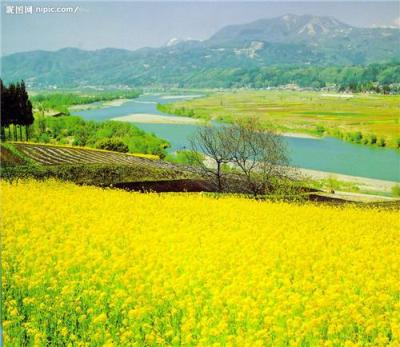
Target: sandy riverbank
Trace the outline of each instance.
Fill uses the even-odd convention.
[[[124,99],[116,99],[108,101],[102,102],[102,107],[117,107],[122,105],[127,102],[134,100],[135,99],[126,99],[122,98]]]
[[[363,177],[346,175],[342,174],[314,170],[301,168],[296,169],[303,175],[312,179],[317,180],[332,178],[336,179],[340,181],[352,183],[358,186],[361,190],[391,193],[392,187],[399,184],[399,182],[382,180]]]
[[[169,95],[161,96],[161,99],[167,100],[172,99],[185,99],[198,98],[203,96],[205,95],[198,94],[196,95]]]
[[[301,138],[308,139],[321,139],[321,137],[314,136],[309,134],[302,133],[298,133],[286,132],[285,133],[281,133],[282,136],[287,137]]]
[[[165,116],[154,114],[141,114],[133,114],[125,116],[118,117],[112,118],[112,120],[128,122],[137,123],[142,123],[163,124],[201,124],[200,120],[193,118],[186,117],[170,116]]]
[[[69,107],[70,112],[71,111],[77,111],[95,109],[99,109],[107,107],[117,107],[122,105],[127,102],[133,100],[131,99],[113,99],[115,100],[111,100],[102,102],[97,102],[86,104],[76,105]]]
[[[390,181],[357,176],[353,176],[342,174],[315,170],[302,168],[292,168],[288,171],[295,177],[309,179],[317,181],[331,178],[344,183],[350,183],[358,187],[361,191],[365,192],[378,193],[391,193],[393,187],[400,184],[400,182]],[[214,162],[207,156],[205,160],[205,165],[212,167]]]

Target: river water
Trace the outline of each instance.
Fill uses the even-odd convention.
[[[295,137],[285,137],[287,143],[292,165],[303,168],[349,175],[394,181],[400,181],[400,152],[392,149],[371,147],[349,143],[330,137],[315,139]],[[134,117],[130,118],[133,124],[144,130],[167,140],[171,143],[170,151],[175,151],[180,149],[189,148],[189,139],[196,131],[198,125],[190,124],[172,124],[146,123],[143,119],[148,115],[171,116],[156,110],[157,103],[169,103],[184,99],[180,97],[168,97],[161,95],[143,95],[138,98],[126,102],[121,105],[94,109],[73,111],[73,114],[79,115],[88,120],[101,121],[134,114],[140,115],[140,122],[135,122]],[[192,97],[186,95],[185,100]]]

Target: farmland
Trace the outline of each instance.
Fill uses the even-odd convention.
[[[43,179],[53,177],[78,183],[106,186],[118,183],[153,181],[172,181],[195,178],[194,174],[188,171],[182,166],[176,165],[160,160],[155,155],[119,153],[103,150],[66,146],[61,146],[30,143],[8,143],[1,146],[0,157],[2,166],[1,171],[3,178],[11,179],[25,177],[30,177]]]
[[[329,135],[360,143],[396,147],[400,145],[400,96],[396,95],[357,94],[350,95],[342,94],[332,94],[321,92],[300,92],[279,90],[281,91],[232,91],[215,93],[207,97],[166,105],[159,106],[165,112],[180,115],[231,122],[242,117],[258,117],[265,125],[287,133],[304,133],[318,136]],[[361,138],[357,133],[361,132]]]
[[[13,184],[2,182],[3,206],[2,266],[4,311],[3,315],[4,339],[5,345],[50,345],[211,346],[398,346],[400,342],[400,315],[399,296],[400,268],[399,219],[396,211],[373,208],[363,209],[349,206],[341,208],[308,204],[300,205],[283,203],[261,202],[230,196],[215,198],[200,194],[143,194],[81,186],[49,180],[45,182],[21,181]]]
[[[26,157],[40,164],[47,165],[70,164],[119,164],[126,165],[138,163],[139,158],[158,159],[158,156],[143,154],[131,154],[119,153],[110,151],[66,146],[47,145],[31,143],[20,143],[16,142],[11,145]]]

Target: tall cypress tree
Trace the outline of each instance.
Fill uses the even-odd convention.
[[[7,101],[8,105],[9,117],[9,124],[13,126],[13,135],[15,142],[17,139],[17,134],[16,127],[18,123],[19,106],[18,106],[17,85],[13,83],[11,83],[8,88],[8,96]]]
[[[1,79],[0,79],[1,99],[0,124],[1,122],[1,140],[5,140],[5,128],[9,126],[9,119],[8,102],[7,100],[8,96],[8,90]]]
[[[0,79],[1,85],[1,138],[5,139],[5,129],[7,126],[9,130],[8,132],[11,138],[11,129],[12,131],[12,136],[15,141],[18,139],[18,128],[19,130],[19,137],[22,141],[22,127],[25,127],[26,140],[29,140],[29,127],[33,124],[34,120],[32,109],[32,105],[29,98],[24,81],[15,84],[13,83],[9,84],[8,89]]]
[[[22,83],[17,83],[16,88],[17,111],[16,116],[17,121],[16,122],[17,126],[17,130],[19,130],[19,140],[22,141],[22,127],[24,123],[24,103],[23,90]]]
[[[28,142],[29,136],[29,129],[32,124],[33,124],[34,120],[31,101],[29,100],[29,96],[26,90],[26,86],[23,80],[20,85],[20,97],[22,121],[21,124],[25,126],[25,131],[26,139]]]

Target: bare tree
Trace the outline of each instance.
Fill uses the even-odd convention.
[[[225,178],[223,168],[230,160],[230,154],[229,149],[227,146],[227,140],[226,136],[230,133],[226,132],[228,128],[224,126],[204,126],[199,128],[194,137],[190,140],[191,148],[195,154],[192,158],[195,160],[197,165],[205,176],[209,178],[219,192],[222,192],[225,188]]]
[[[256,118],[250,118],[233,125],[213,127],[201,127],[191,142],[192,151],[206,155],[206,161],[202,155],[197,155],[197,163],[205,176],[211,179],[218,191],[232,190],[250,193],[255,196],[266,194],[274,189],[277,181],[289,178],[288,157],[283,137],[271,131],[265,131]],[[229,175],[224,168],[228,166],[231,168]]]
[[[265,194],[272,191],[277,181],[288,178],[289,174],[288,165],[289,161],[286,146],[282,136],[270,130],[264,130],[256,118],[248,118],[233,126],[226,130],[230,133],[226,137],[228,140],[227,146],[230,153],[230,161],[234,167],[239,168],[244,180],[241,188],[255,196]]]

